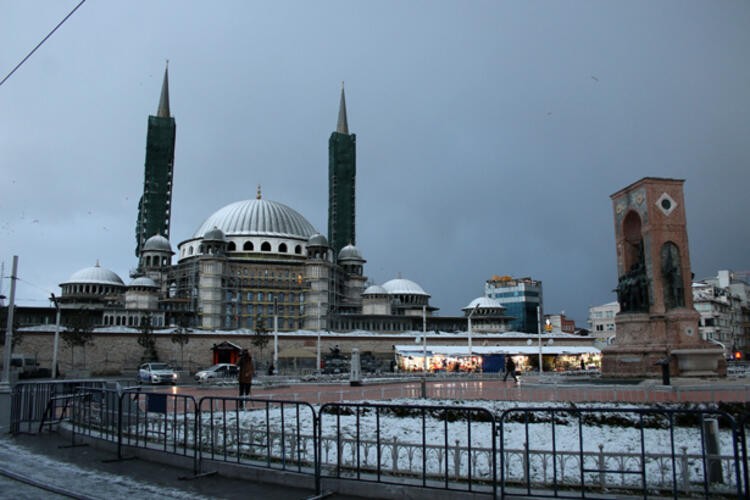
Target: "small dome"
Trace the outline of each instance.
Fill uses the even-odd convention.
[[[505,308],[497,300],[487,297],[483,296],[475,299],[471,301],[472,302],[461,310],[465,311],[469,311],[475,308],[484,309],[488,309]]]
[[[339,261],[345,260],[354,261],[364,261],[364,260],[359,250],[353,245],[349,244],[341,249],[338,256]]]
[[[220,229],[218,227],[214,226],[212,230],[206,231],[202,238],[206,241],[225,241],[224,232]]]
[[[145,287],[158,288],[158,284],[150,278],[146,277],[138,277],[130,282],[129,287]]]
[[[381,286],[377,285],[373,285],[369,287],[363,292],[363,295],[387,295],[388,291],[384,288]]]
[[[100,284],[124,286],[124,281],[113,271],[100,267],[98,262],[96,266],[83,269],[76,272],[70,277],[68,281],[62,284],[76,284],[80,283],[93,284]]]
[[[389,294],[393,295],[397,294],[406,295],[428,295],[420,285],[408,279],[396,278],[385,283],[382,286]]]
[[[315,246],[328,247],[328,242],[326,238],[322,234],[316,233],[309,237],[308,242],[308,246]]]
[[[142,251],[157,251],[173,253],[169,240],[163,236],[158,234],[147,239],[143,246]]]

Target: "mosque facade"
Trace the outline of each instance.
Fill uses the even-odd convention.
[[[328,237],[323,235],[301,214],[286,204],[264,198],[260,186],[252,199],[233,202],[210,214],[192,235],[173,246],[170,224],[176,124],[169,108],[168,73],[166,69],[156,116],[149,116],[143,194],[139,203],[136,234],[138,264],[127,285],[115,272],[96,266],[78,271],[61,285],[63,308],[86,308],[95,326],[117,326],[138,327],[146,323],[155,328],[178,327],[206,330],[289,331],[306,330],[397,332],[418,330],[465,331],[468,316],[477,312],[475,308],[461,316],[439,317],[429,301],[430,295],[415,282],[399,277],[377,286],[369,283],[364,271],[366,261],[356,245],[356,135],[349,132],[344,89],[342,85],[337,126],[329,140]],[[507,321],[502,304],[483,304],[476,319],[490,331],[504,331]]]

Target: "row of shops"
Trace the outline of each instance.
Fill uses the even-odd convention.
[[[413,345],[394,345],[395,363],[398,370],[408,372],[421,372],[425,369],[429,372],[480,372],[489,373],[504,372],[507,357],[512,357],[517,370],[522,372],[539,370],[540,351],[544,371],[549,372],[553,371],[558,372],[599,369],[601,365],[601,351],[595,347],[585,346],[555,346],[551,345],[533,346],[526,345],[482,346],[470,348],[466,346],[450,346],[432,345],[428,347]]]

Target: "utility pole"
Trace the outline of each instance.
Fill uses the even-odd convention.
[[[4,349],[4,359],[2,380],[0,381],[0,385],[10,385],[10,372],[12,345],[14,314],[14,307],[18,260],[18,256],[13,256],[12,270],[10,278],[11,280],[7,322]]]
[[[11,399],[10,372],[12,340],[15,291],[17,275],[18,256],[13,256],[12,272],[11,276],[10,299],[8,307],[8,318],[4,349],[4,362],[2,378],[0,381],[0,434],[7,434],[11,429]]]

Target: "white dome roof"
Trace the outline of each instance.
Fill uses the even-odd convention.
[[[84,283],[91,284],[104,284],[124,286],[124,283],[118,275],[112,271],[101,267],[97,264],[96,266],[83,269],[76,272],[70,277],[68,281],[62,284]]]
[[[225,241],[224,233],[219,227],[214,226],[213,228],[205,232],[203,235],[204,240],[217,241]]]
[[[381,286],[390,294],[428,295],[419,284],[407,279],[398,278],[388,281]]]
[[[504,306],[496,300],[488,297],[483,296],[475,299],[470,302],[470,304],[463,308],[464,311],[474,309],[475,307],[482,308],[504,308]]]
[[[328,242],[326,238],[322,234],[316,233],[309,237],[308,244],[310,246],[317,246],[328,247]]]
[[[143,246],[142,251],[160,251],[172,253],[171,246],[169,240],[165,237],[159,234],[157,234],[147,239]]]
[[[263,199],[251,199],[230,204],[220,209],[207,218],[194,234],[194,238],[203,237],[205,233],[216,227],[222,230],[225,235],[230,236],[242,235],[302,238],[306,240],[318,232],[304,217],[293,209],[283,204]]]
[[[135,286],[144,287],[154,287],[154,288],[158,287],[155,281],[150,278],[142,276],[134,279],[130,282],[129,287],[137,287]]]
[[[377,285],[373,285],[369,287],[363,292],[363,295],[387,295],[388,291],[384,288],[381,286]]]
[[[339,253],[338,260],[347,260],[364,261],[361,253],[358,248],[353,245],[349,244],[342,248]]]

